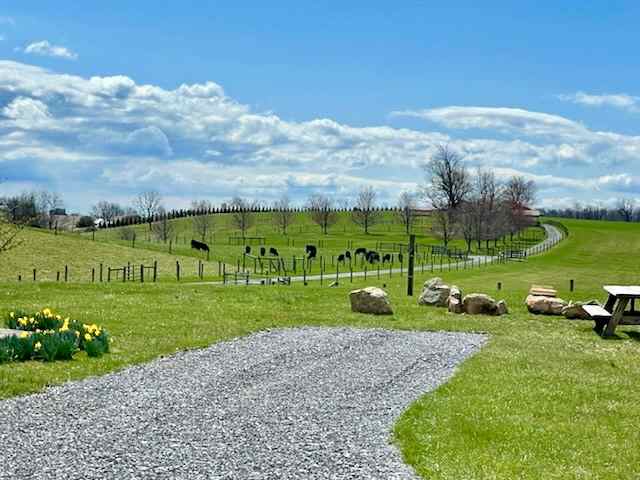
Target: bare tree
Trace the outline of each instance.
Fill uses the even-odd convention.
[[[56,214],[56,210],[63,208],[64,204],[61,195],[55,192],[43,191],[42,191],[37,194],[37,202],[39,214],[42,224],[47,226],[51,230],[54,226]]]
[[[295,216],[295,212],[291,208],[289,197],[285,194],[273,203],[272,220],[275,226],[280,230],[283,235],[287,235],[288,227],[293,223]]]
[[[164,210],[162,206],[162,197],[157,191],[148,191],[140,194],[135,200],[134,205],[138,213],[141,217],[145,218],[149,226],[149,229],[152,230],[152,226],[154,219],[154,217],[160,214],[160,212]]]
[[[631,222],[633,218],[636,207],[634,200],[629,198],[622,198],[617,201],[616,205],[616,209],[622,219],[626,222]]]
[[[363,228],[365,234],[369,234],[369,228],[378,221],[380,212],[376,208],[375,202],[376,198],[376,193],[371,185],[361,188],[356,201],[356,204],[352,210],[352,221]]]
[[[230,204],[232,211],[231,219],[235,227],[239,229],[244,237],[249,228],[255,223],[255,212],[259,206],[258,202],[244,199],[240,197],[234,197]]]
[[[307,205],[312,221],[319,226],[324,234],[328,234],[328,229],[331,225],[335,224],[338,218],[337,212],[335,210],[333,200],[328,196],[320,194],[313,194],[308,200]]]
[[[510,221],[510,229],[509,233],[512,235],[526,227],[529,226],[530,220],[525,211],[532,205],[535,200],[536,186],[532,180],[527,180],[522,176],[513,176],[506,183],[502,191],[502,196],[505,203],[509,209]]]
[[[192,225],[195,235],[199,236],[202,242],[205,242],[207,235],[211,230],[213,228],[214,220],[213,216],[207,213],[213,208],[211,202],[204,200],[192,202],[192,209],[196,211],[196,213],[192,218]]]
[[[108,224],[115,220],[116,218],[124,215],[125,211],[123,207],[117,203],[106,201],[100,201],[92,207],[92,215],[97,219],[102,219]]]
[[[423,195],[430,203],[434,211],[433,217],[434,221],[433,226],[434,233],[440,237],[446,246],[454,233],[457,211],[469,194],[472,188],[469,175],[462,161],[462,156],[450,149],[448,145],[438,145],[434,154],[430,160],[425,166],[425,170],[427,178],[427,183],[423,189]]]
[[[19,236],[25,224],[11,222],[3,212],[0,216],[0,254],[11,250],[21,245],[22,241]]]
[[[396,215],[397,217],[404,227],[406,233],[410,234],[416,219],[416,214],[417,204],[415,194],[408,192],[402,192],[399,197],[397,206]]]
[[[175,231],[175,227],[174,223],[169,220],[164,209],[165,208],[160,207],[156,214],[159,218],[159,220],[151,224],[151,229],[156,238],[161,241],[165,243],[170,240],[173,236]]]

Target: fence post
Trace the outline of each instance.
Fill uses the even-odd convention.
[[[109,283],[111,279],[111,267],[108,267],[107,270],[107,282]]]
[[[155,283],[157,279],[157,260],[154,260],[153,271],[153,282]]]
[[[103,265],[101,262],[99,265],[99,280],[101,284],[103,281]]]
[[[407,290],[407,296],[413,296],[414,271],[415,253],[415,235],[411,234],[409,238],[409,252],[408,267]]]
[[[570,279],[570,291],[573,292],[574,290],[574,279]]]
[[[144,266],[142,263],[140,266],[140,282],[143,283],[144,283]]]
[[[180,281],[180,265],[179,261],[176,261],[176,275],[177,281]]]
[[[127,267],[125,266],[123,266],[122,271],[123,269],[122,275],[122,279],[123,283],[126,282],[127,278]]]
[[[95,267],[93,267],[92,270],[92,280],[91,280],[93,284],[95,281]]]
[[[59,282],[60,280],[60,271],[57,271],[56,274],[56,282]]]
[[[35,283],[37,276],[36,270],[34,267],[33,272],[33,280]]]

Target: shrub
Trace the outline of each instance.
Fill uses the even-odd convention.
[[[81,216],[78,221],[76,225],[79,228],[84,228],[93,227],[94,225],[94,218],[90,216]]]

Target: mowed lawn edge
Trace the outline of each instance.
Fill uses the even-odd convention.
[[[567,222],[571,232],[570,238],[546,254],[523,263],[492,266],[482,270],[444,273],[445,280],[460,285],[465,292],[482,291],[507,300],[513,312],[507,317],[458,317],[436,309],[417,307],[415,299],[405,297],[405,279],[368,280],[367,284],[386,284],[396,311],[392,317],[370,317],[349,312],[347,296],[349,288],[364,285],[362,280],[333,289],[311,286],[230,288],[165,285],[67,285],[45,284],[4,286],[3,308],[52,306],[84,321],[95,321],[110,329],[116,340],[113,353],[97,360],[80,357],[72,362],[49,364],[33,362],[0,366],[0,396],[7,397],[37,391],[48,384],[105,373],[183,349],[197,347],[263,329],[307,325],[343,325],[408,329],[489,332],[489,345],[462,366],[452,381],[419,400],[400,418],[393,436],[408,463],[427,478],[633,478],[639,455],[631,446],[638,443],[634,380],[640,371],[634,362],[640,349],[636,327],[622,327],[616,340],[602,340],[591,331],[591,323],[528,315],[522,304],[529,283],[551,283],[559,287],[561,296],[576,299],[601,298],[601,283],[630,283],[636,276],[626,257],[638,253],[633,239],[635,226],[589,222]],[[600,252],[606,251],[614,269],[603,270]],[[570,296],[567,290],[570,277],[576,280],[576,291]],[[501,292],[495,291],[498,280],[504,285]],[[420,282],[430,275],[419,275]]]

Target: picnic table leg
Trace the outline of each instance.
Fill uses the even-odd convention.
[[[610,313],[613,313],[613,307],[615,306],[616,298],[614,295],[609,294],[608,298],[604,307],[605,310]]]
[[[604,336],[610,336],[614,334],[616,327],[622,318],[626,307],[629,301],[629,298],[619,298],[616,306],[604,332]]]

